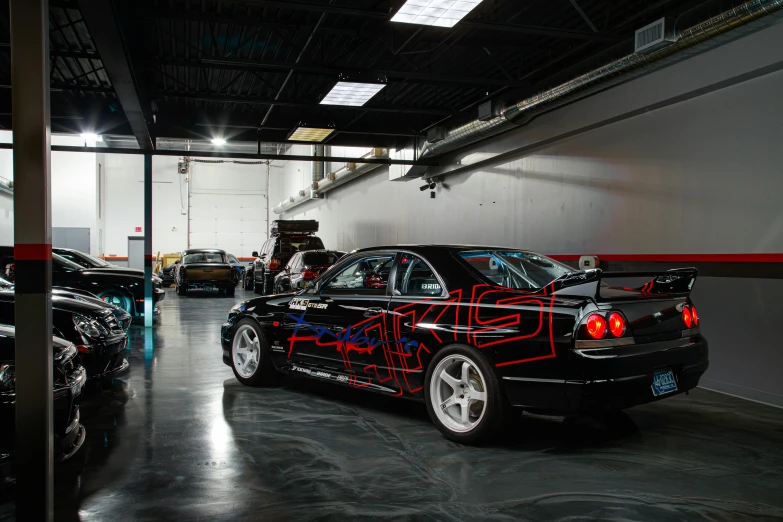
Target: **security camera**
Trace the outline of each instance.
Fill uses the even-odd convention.
[[[420,187],[420,191],[425,191],[429,189],[430,188],[430,184],[429,183]]]
[[[433,181],[432,180],[429,184],[429,189],[434,190],[436,187],[436,183]]]

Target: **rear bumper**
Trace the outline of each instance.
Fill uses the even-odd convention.
[[[614,354],[607,354],[586,356],[573,351],[569,356],[578,358],[583,377],[575,379],[537,379],[524,377],[504,376],[502,380],[509,402],[515,406],[556,413],[584,413],[623,409],[663,399],[686,392],[697,386],[701,377],[709,366],[708,342],[699,336],[694,338],[625,347],[626,353],[614,348]],[[655,396],[652,391],[652,382],[655,371],[672,369],[677,385],[677,390],[663,395]]]

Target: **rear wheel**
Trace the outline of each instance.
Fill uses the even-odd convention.
[[[98,293],[97,296],[107,303],[117,306],[121,308],[128,313],[133,314],[132,305],[132,298],[118,290],[106,290],[106,291]]]
[[[466,444],[474,444],[489,438],[500,430],[507,415],[508,407],[498,379],[491,364],[486,356],[474,348],[462,345],[453,345],[445,348],[437,353],[429,365],[424,388],[427,409],[432,421],[445,437],[455,442]]]
[[[227,288],[226,286],[225,292],[227,296],[232,297],[235,295],[235,286],[228,286]]]
[[[254,293],[261,295],[267,295],[266,288],[266,278],[263,273],[261,276],[262,277],[261,281],[254,279]]]
[[[181,296],[186,296],[187,294],[187,289],[185,286],[181,285],[177,285],[177,294]]]
[[[274,385],[277,380],[277,374],[272,363],[269,345],[259,327],[252,319],[246,318],[239,321],[236,325],[232,341],[231,353],[232,369],[237,379],[244,385],[257,387]]]

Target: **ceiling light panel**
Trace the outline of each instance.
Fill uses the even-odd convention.
[[[334,129],[328,128],[304,127],[299,127],[287,138],[291,141],[316,142],[321,142],[334,132]]]
[[[356,106],[362,106],[366,103],[381,90],[386,86],[383,84],[346,82],[339,81],[323,99],[320,104],[331,105]]]
[[[396,22],[444,27],[452,27],[463,18],[479,4],[482,0],[408,0],[390,21]]]

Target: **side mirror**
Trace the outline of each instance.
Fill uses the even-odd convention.
[[[252,257],[258,257],[259,255],[257,251],[253,251],[251,254]]]

